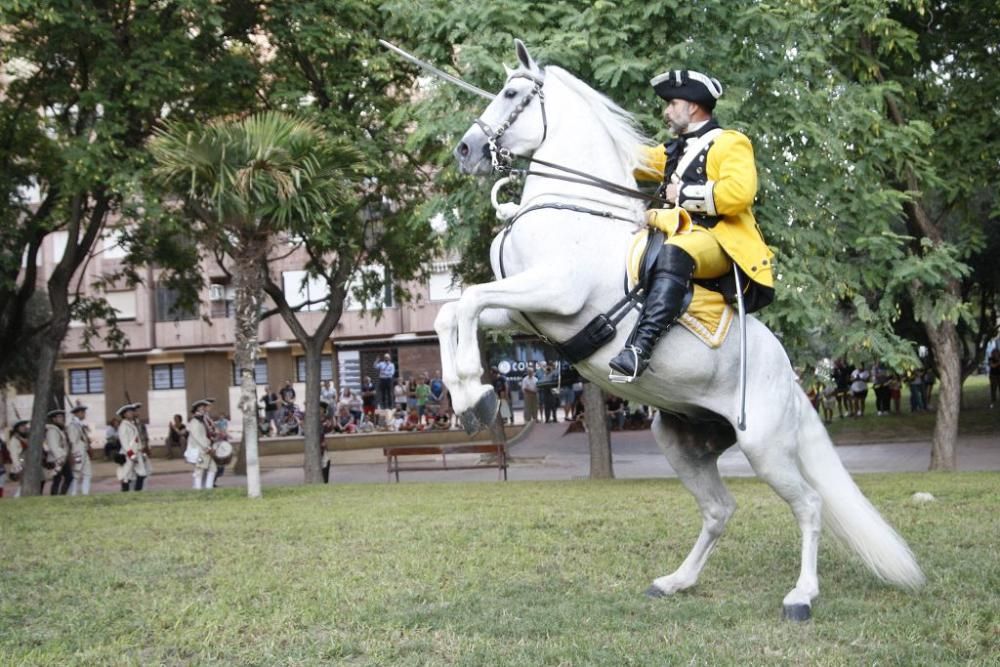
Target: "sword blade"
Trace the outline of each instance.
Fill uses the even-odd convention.
[[[440,79],[453,84],[469,92],[476,94],[489,100],[493,100],[496,96],[486,91],[468,83],[457,77],[447,73],[432,65],[412,55],[395,45],[383,39],[378,39],[379,43],[394,53],[406,60],[414,64],[434,76]]]

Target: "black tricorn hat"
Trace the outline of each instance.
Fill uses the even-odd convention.
[[[718,80],[693,70],[672,70],[654,77],[650,82],[657,95],[666,100],[680,99],[690,101],[703,106],[709,111],[713,110],[718,99],[723,92],[721,84]]]

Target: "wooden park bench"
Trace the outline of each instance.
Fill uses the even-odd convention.
[[[417,446],[384,448],[383,452],[387,459],[387,473],[390,480],[395,475],[395,481],[399,483],[399,472],[404,471],[453,470],[467,470],[485,468],[498,468],[498,481],[502,471],[502,479],[507,481],[507,471],[508,465],[505,444],[479,444],[444,446]],[[449,465],[447,456],[455,454],[476,454],[493,456],[474,464],[465,464]],[[440,461],[426,462],[405,466],[400,464],[400,457],[441,456]]]

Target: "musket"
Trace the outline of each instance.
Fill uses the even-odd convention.
[[[378,39],[379,43],[392,52],[441,80],[451,83],[465,90],[490,100],[495,99],[494,95],[455,76],[447,73],[436,67],[416,57],[395,45],[383,39]]]

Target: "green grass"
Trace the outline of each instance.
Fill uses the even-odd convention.
[[[903,386],[901,401],[901,413],[884,416],[876,416],[874,392],[870,390],[866,401],[865,417],[840,419],[835,408],[833,423],[827,426],[832,439],[839,444],[899,442],[931,439],[935,422],[935,412],[909,413],[909,389]],[[970,376],[963,385],[963,407],[961,412],[959,429],[960,435],[975,436],[1000,432],[1000,408],[989,409],[989,385],[987,375]],[[940,383],[936,383],[933,390],[932,407],[936,408]]]
[[[797,577],[799,536],[786,506],[754,479],[729,481],[740,507],[696,588],[668,599],[650,600],[641,595],[653,578],[675,569],[689,549],[701,524],[693,501],[675,480],[592,482],[354,485],[268,489],[264,501],[247,501],[238,490],[212,493],[172,492],[1,501],[0,664],[49,665],[161,664],[234,665],[645,665],[686,664],[899,665],[996,664],[1000,622],[1000,568],[996,555],[1000,524],[1000,475],[991,473],[858,476],[861,487],[910,543],[929,577],[926,589],[911,595],[881,585],[842,549],[825,539],[820,557],[821,594],[809,624],[780,622],[780,602]],[[921,506],[908,502],[917,490],[934,493],[938,502]]]

